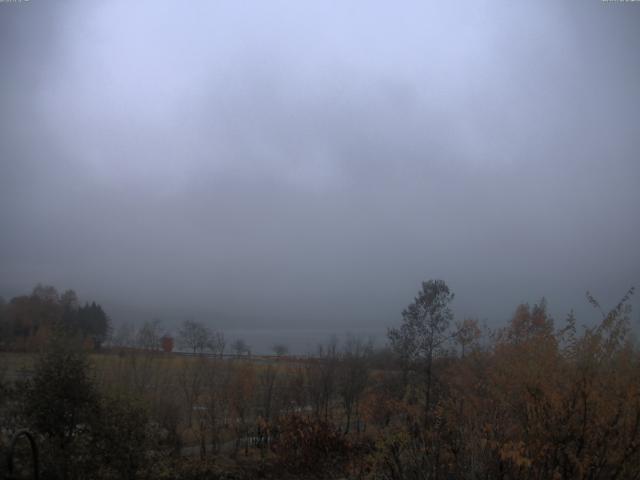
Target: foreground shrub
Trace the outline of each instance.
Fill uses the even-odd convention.
[[[276,463],[285,470],[291,472],[305,473],[312,472],[317,473],[340,470],[344,468],[349,459],[351,446],[339,430],[333,425],[327,422],[298,415],[291,415],[279,419],[274,429],[274,437],[271,448],[276,457]]]

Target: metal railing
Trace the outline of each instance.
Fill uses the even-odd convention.
[[[10,480],[16,478],[14,475],[14,457],[17,443],[21,436],[26,437],[30,444],[33,468],[32,469],[32,480],[39,480],[39,455],[37,445],[34,437],[28,430],[21,430],[14,435],[10,444],[7,460],[8,474],[7,472],[6,480]]]

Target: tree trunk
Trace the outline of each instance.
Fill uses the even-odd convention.
[[[424,421],[425,429],[428,425],[430,413],[431,398],[432,376],[432,354],[430,353],[427,363],[426,371],[426,375],[425,382],[426,382],[425,389],[425,402]]]

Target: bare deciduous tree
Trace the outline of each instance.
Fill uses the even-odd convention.
[[[336,388],[338,360],[337,338],[333,336],[327,346],[319,345],[317,354],[315,359],[307,365],[307,373],[306,377],[308,384],[307,389],[316,417],[321,418],[328,422],[331,402],[334,396]]]
[[[226,340],[223,332],[219,331],[215,331],[210,334],[208,344],[208,349],[213,353],[221,357],[223,357],[226,344]]]
[[[360,428],[359,407],[361,397],[367,385],[368,379],[368,363],[369,357],[373,350],[373,346],[371,342],[363,342],[362,340],[349,336],[346,341],[341,358],[339,376],[339,385],[338,390],[343,402],[343,406],[345,411],[346,421],[345,433],[349,433],[352,421],[355,416],[356,428],[359,433]]]
[[[279,343],[274,345],[273,344],[272,350],[276,356],[280,357],[288,354],[289,353],[289,349],[286,344]]]
[[[145,322],[138,332],[136,340],[138,347],[148,350],[156,351],[160,349],[161,326],[161,322],[158,318]]]
[[[239,357],[245,354],[250,354],[250,348],[243,339],[237,339],[237,340],[233,342],[232,347],[233,351],[237,354],[235,355]]]
[[[180,347],[185,349],[190,350],[194,353],[202,353],[207,348],[210,343],[211,332],[208,327],[199,322],[192,319],[186,319],[182,324],[180,328],[178,338]]]
[[[414,300],[402,313],[402,325],[398,328],[389,329],[388,335],[392,348],[401,356],[405,357],[410,365],[421,372],[423,378],[425,415],[423,422],[427,423],[432,401],[433,366],[434,357],[445,341],[449,339],[447,332],[453,314],[449,306],[455,296],[443,280],[430,280],[422,283],[422,288]]]
[[[460,322],[456,322],[454,338],[456,342],[461,348],[461,355],[464,359],[467,348],[472,346],[477,342],[481,335],[481,331],[477,319],[468,318]]]

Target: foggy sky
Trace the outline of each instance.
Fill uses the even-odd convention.
[[[535,302],[546,295],[553,315],[561,319],[573,307],[589,322],[584,293],[588,289],[609,306],[632,285],[640,286],[640,52],[640,3],[603,3],[599,1],[309,2],[32,1],[0,4],[0,294],[6,298],[29,291],[37,281],[75,289],[83,299],[97,299],[117,321],[158,316],[171,323],[190,315],[223,328],[379,328],[399,322],[401,310],[413,299],[423,279],[444,278],[456,294],[455,312],[501,323],[521,301]]]

